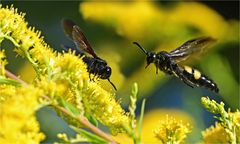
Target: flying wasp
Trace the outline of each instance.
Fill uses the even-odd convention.
[[[67,19],[63,19],[62,22],[62,24],[65,34],[75,43],[76,47],[77,48],[69,48],[65,46],[63,46],[64,50],[67,51],[70,49],[74,50],[76,55],[85,56],[82,58],[85,64],[87,64],[87,69],[89,73],[94,75],[95,76],[91,79],[90,75],[89,74],[90,80],[94,80],[95,77],[108,80],[115,90],[117,90],[114,84],[110,81],[111,71],[111,67],[108,66],[106,61],[97,56],[97,55],[92,48],[87,39],[84,35],[80,27],[75,24],[72,20]],[[92,56],[86,56],[84,52],[82,51],[84,51],[91,55]]]
[[[183,66],[179,64],[178,63],[187,59],[191,54],[202,52],[204,48],[205,48],[210,44],[216,40],[210,37],[201,37],[195,39],[189,40],[184,43],[179,47],[172,51],[171,52],[161,51],[157,53],[152,51],[151,52],[147,52],[141,45],[136,42],[132,43],[136,45],[146,54],[146,58],[147,64],[145,68],[146,68],[152,63],[154,63],[156,67],[156,73],[158,73],[158,69],[159,69],[165,73],[170,75],[174,75],[184,82],[184,83],[193,88],[194,87],[204,87],[213,91],[217,93],[218,93],[219,90],[215,82],[207,77],[207,76],[202,74],[197,70],[188,66]]]

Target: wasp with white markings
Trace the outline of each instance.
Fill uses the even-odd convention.
[[[181,46],[170,52],[162,51],[161,51],[157,53],[152,51],[148,52],[136,42],[132,42],[136,45],[145,53],[147,57],[146,58],[147,64],[145,68],[146,68],[152,63],[154,63],[156,67],[156,73],[158,73],[158,69],[159,69],[167,74],[174,75],[184,82],[184,83],[193,88],[194,87],[204,87],[213,91],[217,93],[218,93],[219,90],[216,83],[205,75],[202,74],[197,70],[188,66],[183,66],[179,64],[179,62],[185,60],[191,55],[195,53],[199,53],[200,52],[210,44],[216,40],[210,37],[201,37],[195,39],[189,40],[181,45]]]
[[[82,60],[86,63],[88,72],[91,74],[92,74],[95,76],[91,79],[89,80],[94,80],[95,77],[103,79],[107,79],[116,91],[116,88],[114,84],[110,81],[111,71],[111,67],[108,66],[106,61],[97,56],[97,55],[92,48],[87,39],[84,35],[80,27],[75,24],[72,20],[67,19],[63,19],[62,22],[63,28],[66,35],[75,43],[76,47],[77,48],[69,48],[65,46],[63,46],[64,50],[67,51],[70,49],[74,50],[76,55],[78,55],[83,56]],[[91,55],[92,56],[88,56],[82,51],[84,51]]]

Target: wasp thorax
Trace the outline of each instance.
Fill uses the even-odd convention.
[[[148,66],[149,64],[155,62],[157,57],[157,56],[155,52],[148,52],[147,55],[147,59],[146,57],[147,61]]]
[[[160,51],[162,52],[158,53],[158,59],[160,62],[160,63],[170,59],[170,57],[169,53],[168,53],[164,51]]]

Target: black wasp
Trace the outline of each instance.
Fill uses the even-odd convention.
[[[148,52],[136,42],[132,42],[135,44],[145,53],[147,57],[146,58],[147,64],[146,69],[149,64],[154,63],[157,69],[156,72],[157,74],[159,69],[164,72],[171,75],[173,74],[174,75],[184,82],[184,83],[193,88],[194,86],[199,87],[201,86],[209,89],[218,93],[219,90],[216,84],[210,79],[206,76],[202,74],[197,70],[187,66],[182,66],[177,63],[179,62],[187,59],[191,54],[200,52],[211,43],[215,41],[216,40],[210,37],[202,37],[194,39],[188,41],[184,43],[179,47],[172,51],[171,52],[161,51],[157,53],[152,51]]]
[[[72,39],[77,47],[78,48],[72,48],[70,49],[74,50],[76,55],[77,55],[84,56],[83,59],[83,61],[87,64],[87,68],[89,73],[94,75],[93,79],[89,78],[93,81],[95,77],[103,79],[107,79],[111,84],[114,88],[116,91],[116,88],[114,84],[110,81],[111,72],[111,68],[108,66],[106,61],[97,56],[86,38],[83,33],[80,27],[75,24],[72,20],[67,19],[63,19],[62,22],[65,34],[71,39]],[[91,57],[87,56],[83,54],[83,50],[91,55],[93,56]],[[66,52],[67,50],[68,52],[69,47],[68,49],[66,46],[63,46]],[[82,50],[80,50],[79,47],[82,49]]]

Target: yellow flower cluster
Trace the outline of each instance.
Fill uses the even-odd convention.
[[[114,135],[118,133],[118,132],[122,132],[124,131],[123,127],[124,125],[128,125],[130,122],[128,115],[125,112],[121,107],[119,103],[117,103],[115,99],[113,94],[111,94],[95,84],[96,83],[89,83],[87,87],[87,91],[81,93],[83,100],[84,106],[86,111],[90,113],[102,123],[105,125],[109,126],[111,131]]]
[[[65,143],[76,143],[87,142],[88,140],[79,134],[76,134],[75,138],[69,138],[67,134],[63,133],[60,133],[56,136],[60,139]],[[60,142],[54,142],[54,144],[62,144],[62,142],[58,143]]]
[[[220,125],[222,124],[216,123],[215,122],[215,126],[212,126],[204,131],[202,134],[203,136],[203,140],[205,144],[220,143],[228,143],[230,140],[229,136],[225,131],[225,129]]]
[[[215,118],[217,118],[220,121],[219,124],[216,124],[216,127],[211,127],[205,132],[203,132],[204,137],[204,141],[206,141],[206,143],[213,141],[213,142],[216,141],[216,142],[220,141],[224,141],[230,143],[239,143],[240,141],[240,133],[239,135],[240,129],[240,113],[238,110],[235,112],[234,113],[230,112],[230,108],[227,113],[227,111],[225,111],[224,105],[226,105],[222,102],[218,103],[214,100],[211,100],[207,97],[202,97],[201,100],[203,106],[209,111],[215,114],[220,114],[220,116]],[[212,135],[219,134],[219,131],[224,131],[225,138],[218,138],[214,139],[215,136]],[[213,140],[209,140],[209,136],[211,139]]]
[[[42,95],[42,91],[31,86],[27,87],[15,87],[10,85],[6,85],[2,84],[4,85],[0,85],[0,99],[2,99],[0,102],[0,143],[4,144],[17,143],[30,143],[35,144],[39,143],[45,138],[44,134],[40,132],[39,125],[39,124],[36,119],[35,114],[36,110],[38,110],[40,105],[38,102],[38,98]]]
[[[0,17],[1,21],[0,28],[0,40],[4,38],[8,39],[12,41],[16,47],[17,53],[25,57],[30,61],[38,75],[38,79],[34,82],[34,86],[38,87],[44,91],[44,94],[55,100],[62,98],[76,106],[80,110],[82,115],[85,112],[94,116],[98,120],[102,123],[110,128],[114,132],[118,132],[122,131],[122,124],[129,124],[129,117],[117,102],[114,98],[113,94],[108,92],[101,88],[101,86],[94,82],[89,80],[89,74],[87,71],[85,63],[79,57],[75,56],[73,52],[65,53],[63,54],[54,52],[52,48],[51,48],[44,42],[42,36],[40,39],[40,32],[35,32],[35,28],[28,28],[27,24],[24,20],[24,14],[18,14],[16,9],[6,7],[8,8],[0,8]]]
[[[40,33],[39,31],[35,31],[35,27],[30,27],[28,28],[27,24],[24,20],[24,15],[26,14],[22,13],[18,14],[16,9],[12,7],[8,8],[2,8],[0,5],[0,17],[1,21],[0,26],[0,40],[5,38],[10,40],[11,41],[12,41],[15,46],[15,50],[18,54],[27,58],[31,63],[34,67],[37,72],[46,70],[44,66],[40,69],[42,64],[45,63],[49,62],[49,58],[54,56],[54,54],[47,44],[44,42],[43,37],[40,37]]]
[[[202,132],[203,138],[203,140],[205,144],[220,143],[229,143],[230,141],[229,133],[226,132],[226,130],[220,123],[216,122],[214,126],[209,127],[209,128]],[[240,113],[238,110],[237,112],[231,113],[228,114],[231,115],[236,126],[235,128],[236,138],[236,142],[239,143],[240,143]]]
[[[52,76],[51,80],[47,80],[45,77],[41,78],[38,82],[38,86],[46,92],[49,96],[53,97],[55,96],[64,98],[67,101],[75,105],[82,113],[86,112],[92,115],[103,124],[109,126],[113,133],[121,132],[123,124],[130,123],[129,118],[121,107],[114,98],[114,95],[101,88],[98,84],[89,80],[89,75],[86,70],[86,66],[80,58],[74,56],[70,53],[64,53],[63,55],[59,55],[53,59],[49,60],[51,61],[50,67],[52,70]]]
[[[174,143],[176,144],[183,143],[186,137],[186,134],[190,133],[190,128],[189,124],[183,124],[183,122],[181,121],[179,121],[171,117],[169,119],[168,115],[167,115],[165,120],[160,122],[159,126],[158,127],[154,132],[156,137],[157,138],[163,143]]]
[[[80,9],[85,19],[89,19],[108,26],[115,28],[118,33],[125,36],[131,40],[151,40],[149,39],[157,40],[172,38],[176,38],[181,39],[180,35],[184,37],[186,36],[194,34],[194,32],[205,34],[215,37],[220,38],[226,38],[225,36],[230,34],[228,30],[232,28],[228,24],[218,13],[212,10],[203,4],[194,2],[190,2],[186,3],[182,2],[176,3],[170,7],[167,8],[159,4],[157,8],[153,2],[140,2],[137,1],[133,2],[110,2],[106,3],[96,2],[84,2],[80,4]],[[232,34],[228,39],[235,39]]]
[[[5,74],[5,66],[7,63],[6,59],[5,58],[4,50],[0,50],[0,75],[4,76]]]

